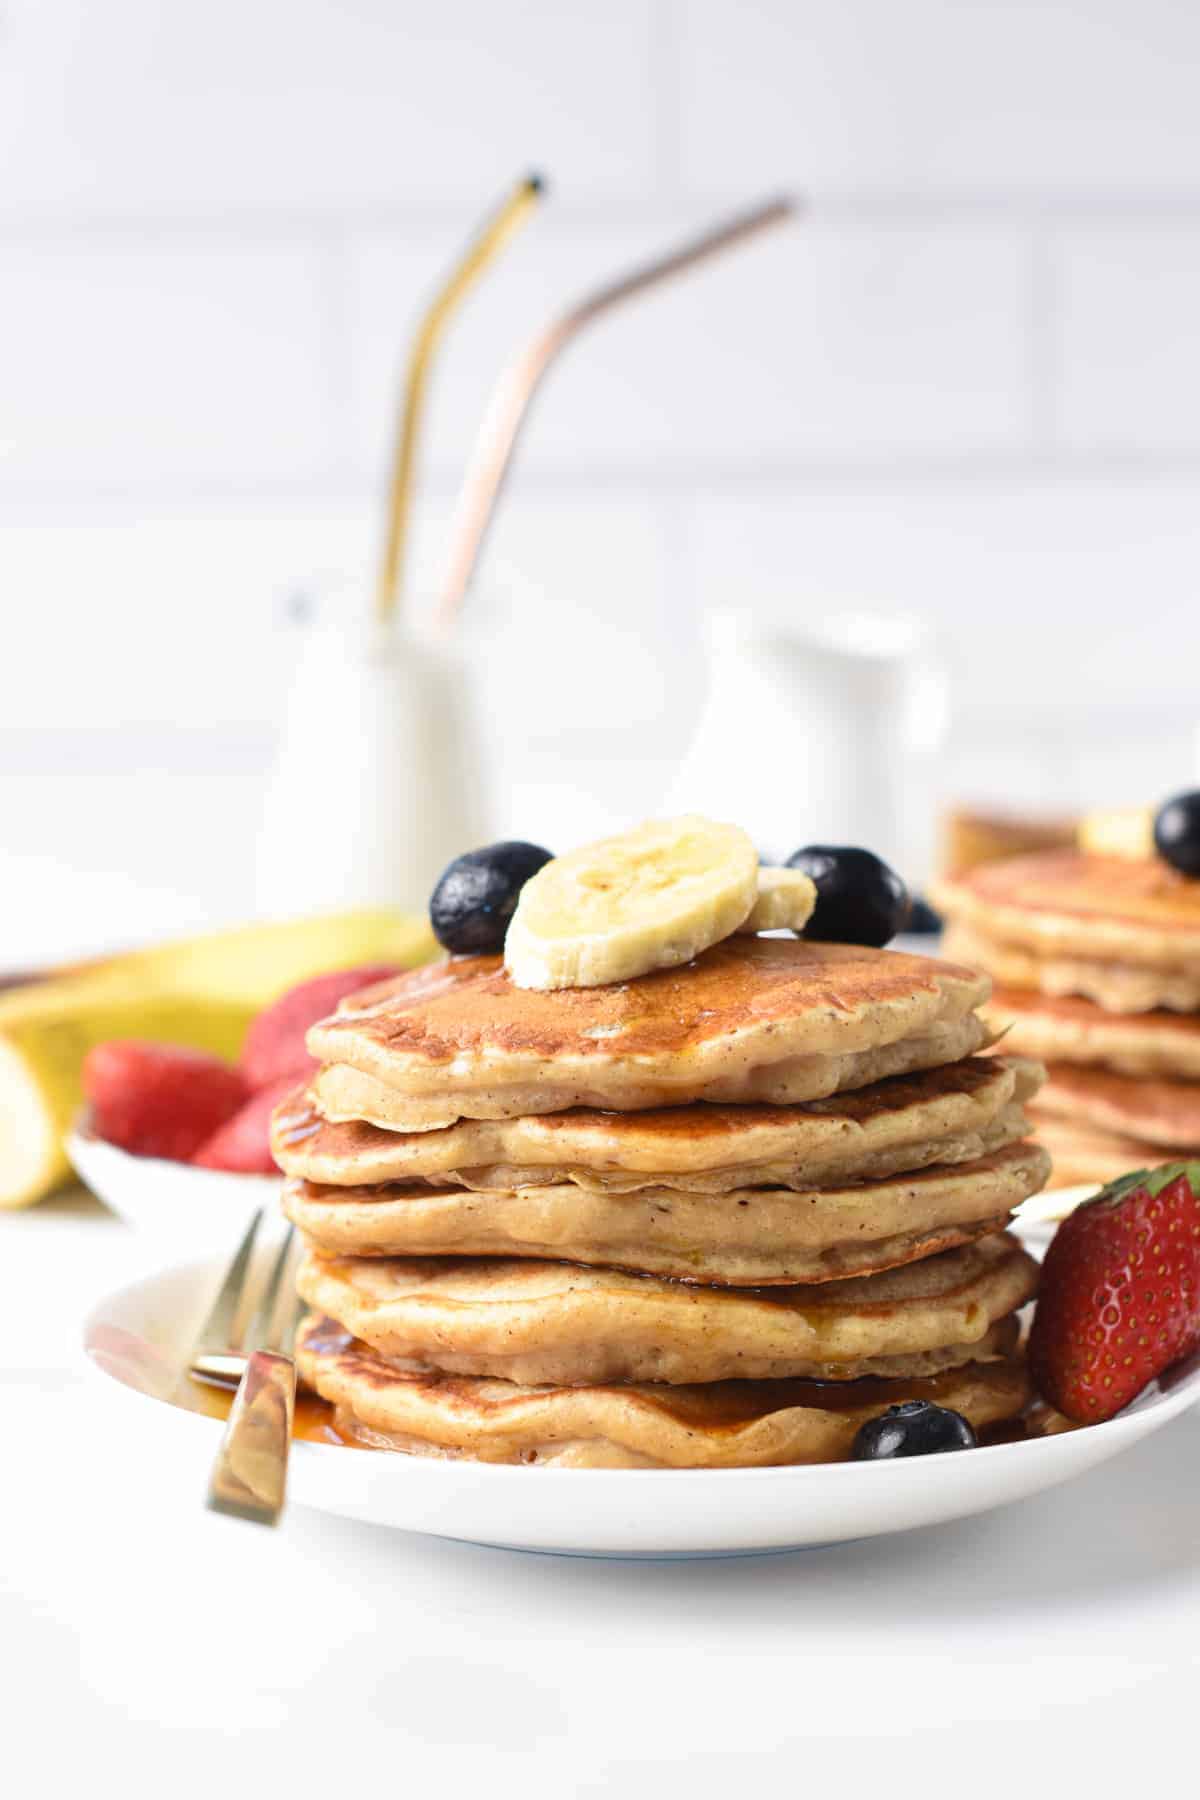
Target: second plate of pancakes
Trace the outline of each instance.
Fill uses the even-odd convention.
[[[977,868],[941,884],[937,897],[948,918],[947,953],[982,967],[998,984],[985,1013],[1010,1049],[1045,1062],[1049,1076],[1034,1105],[1037,1137],[1052,1154],[1054,1187],[1107,1182],[1138,1169],[1200,1153],[1200,882],[1184,877],[1154,856],[1137,859],[1060,850]]]

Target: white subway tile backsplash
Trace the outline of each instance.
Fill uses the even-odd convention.
[[[957,702],[946,791],[1033,806],[1141,799],[1194,776],[1200,626],[1200,528],[1194,494],[1200,411],[1200,113],[1194,103],[1200,12],[1171,0],[906,0],[612,0],[612,4],[282,0],[167,7],[150,0],[11,0],[0,42],[0,887],[26,896],[30,954],[196,924],[249,908],[254,830],[304,606],[341,570],[369,585],[402,356],[419,310],[487,206],[530,166],[551,176],[549,199],[456,319],[434,373],[409,573],[411,599],[424,606],[444,577],[454,495],[496,376],[535,329],[588,289],[755,197],[790,185],[814,196],[811,216],[599,322],[565,352],[536,400],[464,625],[481,703],[496,830],[563,845],[659,806],[701,703],[700,612],[729,604],[797,615],[853,606],[920,612],[942,633]]]
[[[1200,360],[1195,351],[1195,323],[1200,310],[1200,223],[1190,225],[1138,225],[1063,232],[1055,245],[1054,278],[1058,301],[1054,414],[1060,445],[1078,451],[1193,452],[1200,450]]]
[[[157,0],[49,0],[6,8],[0,91],[0,216],[215,216],[381,208],[426,210],[452,194],[474,210],[529,166],[543,168],[570,191],[637,192],[654,180],[655,147],[650,50],[654,8],[638,0],[611,0],[603,7],[559,6],[548,0],[496,7],[487,0],[440,0],[435,7],[394,0],[259,0],[164,6]]]
[[[689,0],[679,7],[684,179],[693,186],[726,188],[737,183],[800,181],[818,190],[865,187],[887,192],[922,190],[1135,190],[1151,185],[1194,188],[1200,168],[1200,113],[1195,106],[1195,70],[1200,51],[1200,10],[1171,0],[973,0],[816,0],[800,7],[789,0]]]
[[[789,457],[847,459],[1021,449],[1028,440],[1032,407],[1028,330],[1029,246],[1019,230],[947,226],[834,226],[803,218],[597,321],[553,364],[534,407],[517,466],[535,475],[614,468],[693,468]],[[538,328],[595,284],[682,240],[698,222],[693,208],[688,229],[666,218],[654,228],[556,230],[552,216],[539,222],[455,325],[439,362],[430,407],[429,465],[451,478],[462,469],[498,373]],[[352,332],[356,460],[362,471],[381,470],[393,427],[400,347],[447,248],[374,233],[354,247]]]
[[[302,245],[166,239],[157,242],[43,240],[0,242],[0,491],[24,484],[80,484],[117,494],[126,486],[312,479],[330,455],[320,257]]]

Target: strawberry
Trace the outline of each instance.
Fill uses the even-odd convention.
[[[214,1056],[179,1046],[134,1040],[110,1040],[93,1046],[84,1060],[82,1075],[84,1093],[90,1105],[94,1134],[136,1155],[187,1161],[201,1144],[246,1101],[247,1086],[240,1072]]]
[[[276,1104],[294,1093],[295,1084],[293,1076],[286,1077],[258,1091],[231,1117],[226,1120],[195,1152],[190,1159],[196,1166],[242,1173],[277,1173],[277,1168],[270,1150],[270,1119]]]
[[[1045,1259],[1029,1346],[1030,1371],[1043,1397],[1072,1421],[1089,1423],[1111,1418],[1169,1366],[1200,1345],[1200,1161],[1132,1173],[1080,1207],[1059,1226]]]
[[[257,1089],[288,1076],[299,1079],[315,1066],[305,1047],[305,1036],[309,1027],[333,1012],[342,999],[400,972],[394,965],[370,965],[324,974],[291,988],[260,1013],[251,1024],[241,1056],[241,1069],[250,1088]]]

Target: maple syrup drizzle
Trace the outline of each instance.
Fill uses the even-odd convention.
[[[309,1390],[297,1394],[293,1418],[292,1439],[353,1448],[362,1447],[355,1439],[342,1433],[335,1422],[335,1407]],[[189,1384],[189,1408],[206,1416],[223,1420],[228,1418],[234,1396],[232,1389],[194,1381]]]
[[[297,1394],[293,1422],[293,1440],[357,1449],[372,1448],[393,1448],[381,1435],[372,1443],[343,1431],[337,1424],[335,1406],[309,1390]],[[1063,1431],[1081,1428],[1052,1411],[1042,1403],[1035,1401],[1020,1416],[986,1425],[979,1431],[979,1444],[983,1446],[1027,1442]],[[227,1420],[233,1399],[232,1390],[193,1381],[191,1409],[210,1417]],[[730,1413],[740,1415],[743,1408],[733,1406]],[[823,1392],[822,1404],[829,1403]]]

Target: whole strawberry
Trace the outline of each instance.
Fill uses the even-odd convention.
[[[287,990],[254,1019],[241,1054],[241,1071],[250,1089],[256,1090],[290,1076],[299,1081],[317,1066],[305,1048],[305,1035],[309,1027],[333,1013],[342,1000],[399,972],[395,965],[368,965],[331,972],[311,979]]]
[[[270,1148],[270,1120],[274,1107],[295,1092],[295,1080],[290,1075],[256,1092],[230,1117],[225,1120],[195,1151],[190,1160],[198,1166],[231,1172],[272,1174],[279,1173]]]
[[[1132,1173],[1080,1207],[1059,1226],[1045,1258],[1029,1346],[1030,1370],[1043,1397],[1074,1422],[1089,1423],[1110,1419],[1165,1370],[1200,1344],[1200,1161]]]
[[[110,1040],[94,1046],[83,1061],[82,1086],[90,1107],[92,1128],[96,1135],[136,1155],[185,1161],[244,1105],[249,1091],[241,1074],[216,1057],[180,1046],[136,1040]]]

